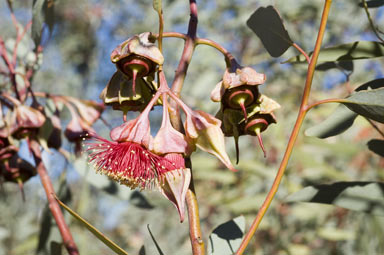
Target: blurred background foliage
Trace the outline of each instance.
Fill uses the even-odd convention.
[[[285,60],[298,54],[292,47],[280,58],[270,57],[259,40],[246,25],[246,21],[260,5],[273,5],[278,9],[293,41],[309,52],[314,45],[319,24],[323,1],[283,0],[267,1],[221,0],[217,1],[197,1],[199,12],[198,36],[213,39],[229,49],[242,65],[254,67],[258,72],[267,74],[267,83],[261,86],[261,91],[280,103],[282,107],[276,114],[279,123],[272,126],[263,134],[267,155],[266,160],[254,137],[240,137],[240,172],[232,173],[211,156],[200,152],[193,154],[192,159],[196,190],[200,204],[203,237],[206,242],[211,231],[218,225],[240,215],[245,215],[247,230],[270,188],[296,117],[306,72],[306,65],[280,64]],[[384,181],[384,160],[367,149],[367,141],[380,137],[364,118],[358,117],[352,127],[341,135],[321,140],[313,137],[300,136],[281,186],[273,203],[249,247],[247,254],[291,254],[300,255],[347,254],[351,255],[372,254],[384,254],[384,218],[370,214],[356,212],[334,206],[310,203],[286,203],[286,197],[308,185],[347,181]],[[35,90],[96,100],[116,68],[108,59],[112,49],[132,35],[146,31],[157,32],[157,15],[152,8],[152,1],[68,0],[55,2],[55,24],[51,38],[45,38],[42,66],[34,78]],[[82,216],[131,254],[158,254],[147,230],[148,223],[157,241],[165,254],[191,254],[187,222],[179,224],[176,209],[157,192],[138,193],[108,181],[106,177],[95,174],[86,162],[86,156],[66,158],[54,150],[43,157],[61,199]],[[65,249],[60,253],[60,236],[47,207],[46,198],[37,176],[25,184],[26,202],[22,201],[17,184],[2,183],[0,193],[0,254],[16,255],[39,254],[65,254]],[[215,114],[220,106],[209,100],[209,93],[221,78],[225,67],[222,55],[208,46],[198,46],[189,69],[181,97],[191,106]],[[383,77],[384,59],[356,60],[347,70],[333,69],[315,72],[312,100],[347,96],[350,91],[367,81]],[[361,40],[377,40],[370,27],[364,9],[358,6],[360,1],[339,0],[333,2],[323,46],[329,46]],[[164,0],[165,31],[186,32],[189,17],[188,0]],[[81,254],[112,254],[109,249],[67,214],[67,218]],[[184,42],[178,39],[164,39],[165,71],[170,83]],[[5,1],[0,1],[0,34],[10,42],[15,33]],[[107,109],[102,116],[110,126],[98,120],[94,129],[107,138],[110,127],[122,123],[121,113]],[[337,107],[333,104],[318,107],[308,113],[303,130],[323,120]],[[31,18],[32,1],[13,1],[16,16],[23,25]],[[384,7],[369,9],[376,24],[384,24]],[[26,55],[33,44],[31,39],[22,41],[21,47]],[[227,149],[234,162],[235,152],[232,139],[228,139]],[[152,121],[158,125],[161,120],[158,108],[152,112]],[[75,149],[67,144],[64,148],[71,153]],[[28,158],[28,153],[24,149],[24,157]]]

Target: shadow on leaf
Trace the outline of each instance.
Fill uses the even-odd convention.
[[[331,184],[315,185],[306,187],[299,191],[288,196],[286,201],[290,203],[295,202],[310,202],[315,203],[330,204],[357,211],[384,216],[384,183],[376,182],[338,182]]]

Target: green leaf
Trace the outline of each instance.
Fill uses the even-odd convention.
[[[101,241],[117,254],[122,255],[128,255],[128,253],[126,252],[111,240],[93,226],[79,215],[71,209],[56,197],[55,198],[59,204],[74,217],[78,220],[92,233]]]
[[[301,190],[290,195],[286,198],[286,202],[307,202],[329,204],[334,205],[348,209],[372,214],[384,216],[384,183],[376,182],[336,182],[338,183],[320,185],[308,186]]]
[[[272,57],[278,57],[282,55],[293,43],[287,31],[284,26],[283,22],[279,14],[276,9],[272,6],[258,8],[250,17],[247,21],[247,26],[258,36],[262,43],[265,48]]]
[[[161,249],[156,240],[155,239],[155,238],[150,229],[149,224],[147,224],[147,228],[154,243],[156,247],[158,252],[159,252],[159,255],[164,255],[164,254]]]
[[[153,0],[153,6],[154,10],[160,14],[161,14],[162,10],[162,1],[160,0]]]
[[[51,35],[54,23],[54,0],[34,0],[33,4],[32,13],[32,37],[35,43],[36,48],[41,42],[42,37],[41,39],[43,29],[45,23],[47,26]]]
[[[340,100],[341,103],[345,105],[351,110],[363,116],[379,122],[384,124],[384,88],[378,88],[380,89],[366,90],[357,92],[353,94],[345,99]]]
[[[344,44],[339,45],[322,49],[321,50],[319,55],[318,62],[320,62],[348,61],[362,59],[368,59],[380,57],[384,56],[384,44],[379,42],[369,41],[357,41],[352,43]],[[295,57],[293,57],[282,63],[302,63],[307,62],[305,58],[302,54]],[[312,52],[308,55],[310,56],[314,53]]]
[[[306,136],[314,136],[322,139],[337,135],[345,131],[350,127],[351,127],[355,119],[359,115],[354,112],[350,110],[344,105],[340,104],[333,113],[330,114],[325,120],[318,124],[306,130],[305,133]]]
[[[382,157],[384,157],[384,140],[374,139],[373,139],[369,141],[367,145],[368,145],[369,150],[370,150],[378,155]]]
[[[230,255],[234,254],[239,247],[241,243],[244,232],[245,226],[245,220],[243,216],[240,216],[236,218],[222,224],[215,228],[209,237],[208,250],[208,255]]]

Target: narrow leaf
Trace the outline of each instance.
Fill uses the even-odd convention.
[[[338,45],[322,49],[319,55],[318,62],[324,62],[345,61],[349,61],[361,59],[368,59],[380,57],[384,56],[384,44],[379,42],[371,41],[357,41],[352,43]],[[283,63],[302,63],[306,62],[306,58],[302,55],[298,55],[287,60]],[[313,53],[312,51],[309,55],[311,56]]]
[[[208,250],[208,254],[213,255],[230,255],[234,254],[239,247],[241,243],[244,232],[245,226],[245,219],[242,215],[236,218],[222,224],[215,228],[209,237]]]
[[[258,36],[262,43],[265,48],[272,57],[278,57],[282,55],[293,43],[288,33],[283,24],[283,22],[279,14],[276,9],[272,6],[258,8],[250,17],[247,21],[247,26]]]
[[[367,145],[368,145],[369,150],[370,150],[378,155],[382,157],[384,157],[384,140],[374,139],[373,139],[369,141]]]
[[[306,202],[330,204],[352,210],[369,213],[375,215],[379,215],[384,216],[384,183],[376,182],[336,182],[338,183],[309,186],[297,192],[290,195],[286,198],[286,202]]]
[[[154,10],[160,14],[161,14],[162,10],[162,0],[153,0],[153,6]]]
[[[318,124],[306,130],[305,133],[306,136],[314,136],[322,139],[337,135],[342,133],[352,126],[353,123],[358,114],[350,110],[344,105],[340,104],[333,113],[330,114],[325,120]]]
[[[159,252],[160,255],[164,255],[164,254],[161,249],[156,240],[155,239],[155,238],[150,229],[149,224],[147,224],[147,228],[154,243],[156,247],[158,252]]]
[[[373,0],[369,1],[366,1],[368,9],[369,8],[377,8],[384,5],[384,1],[382,0]],[[359,3],[358,6],[364,8],[364,4],[363,3]]]
[[[54,23],[54,0],[34,0],[33,2],[32,13],[32,37],[35,43],[36,48],[39,44],[40,45],[42,37],[42,32],[45,24],[47,26],[51,35]]]
[[[345,99],[339,101],[345,105],[351,110],[363,116],[379,122],[384,124],[384,88],[379,88],[377,89],[360,91],[353,94]]]
[[[120,255],[128,255],[128,253],[126,252],[111,240],[93,226],[79,215],[71,209],[56,197],[55,198],[59,204],[74,217],[78,220],[92,233],[101,241],[105,244],[112,250],[116,253]]]

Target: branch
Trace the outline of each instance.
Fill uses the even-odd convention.
[[[63,243],[67,250],[70,255],[78,255],[79,253],[78,249],[74,241],[70,231],[66,223],[65,222],[63,214],[57,201],[55,198],[56,195],[51,181],[44,164],[42,160],[40,148],[39,144],[35,140],[30,140],[30,145],[35,162],[37,170],[39,175],[47,197],[49,205],[49,207],[58,227],[63,240]]]
[[[297,119],[291,134],[287,147],[274,181],[270,190],[255,219],[252,224],[250,229],[244,238],[239,248],[236,253],[236,255],[240,255],[244,253],[244,252],[271,203],[278,189],[286,168],[290,157],[293,150],[294,145],[299,133],[302,124],[306,114],[306,109],[314,74],[317,61],[320,51],[320,49],[325,30],[329,12],[332,0],[326,0],[325,3],[321,20],[321,22],[315,47],[308,69],[306,81],[302,99],[300,108]]]
[[[190,12],[190,17],[187,36],[186,34],[184,49],[177,68],[171,89],[174,94],[179,97],[187,73],[188,67],[192,57],[196,43],[196,35],[198,20],[197,5],[195,0],[189,0]],[[205,253],[204,244],[201,233],[197,199],[194,189],[193,177],[191,177],[191,182],[186,197],[186,201],[188,208],[188,214],[191,245],[192,245],[193,255],[204,255]],[[179,131],[183,131],[183,126],[182,126],[180,113],[176,102],[172,101],[171,105],[174,110],[170,112],[171,121],[174,128]],[[188,166],[191,170],[190,161],[186,157],[186,161],[189,165]]]

